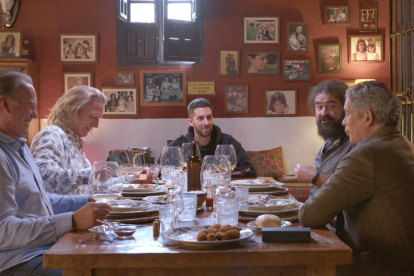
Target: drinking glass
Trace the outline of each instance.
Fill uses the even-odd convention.
[[[238,222],[239,204],[238,198],[234,196],[226,195],[221,195],[217,197],[217,214],[218,222],[222,225],[224,225],[229,224],[233,226],[237,226]]]
[[[233,171],[237,165],[237,156],[234,148],[232,144],[221,144],[216,147],[215,155],[224,155],[228,156],[229,166],[231,171]]]
[[[174,215],[173,228],[176,228],[177,224],[178,217],[184,210],[184,203],[182,195],[180,190],[175,189],[171,189],[170,191],[170,195],[167,202],[169,204],[171,204],[175,206],[174,211],[175,209]]]
[[[183,200],[184,204],[184,209],[182,213],[177,217],[181,221],[194,221],[196,217],[197,201],[197,194],[193,193],[182,193]]]
[[[173,172],[182,171],[184,166],[183,164],[184,162],[183,156],[180,147],[176,146],[168,146],[163,148],[160,159],[160,163],[162,175],[162,179],[167,181],[168,180],[172,180],[173,174]]]
[[[161,232],[163,232],[174,229],[173,228],[173,224],[175,212],[175,206],[172,204],[166,204],[159,207],[159,215],[161,226]]]
[[[183,155],[184,163],[185,163],[184,166],[187,167],[187,162],[188,158],[192,155],[192,144],[190,143],[183,143],[181,146],[181,150]],[[201,154],[197,142],[196,144],[196,153],[200,158],[201,160]]]

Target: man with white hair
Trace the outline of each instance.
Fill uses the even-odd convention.
[[[0,75],[0,195],[0,275],[63,275],[61,270],[43,270],[43,255],[53,244],[66,233],[73,230],[84,230],[100,224],[97,220],[104,220],[110,214],[111,206],[105,203],[86,203],[93,200],[87,196],[61,196],[45,192],[39,171],[23,137],[27,135],[31,120],[37,117],[36,107],[37,101],[31,78],[21,73],[12,71],[2,71]]]
[[[353,265],[338,268],[338,276],[342,272],[346,275],[413,275],[414,269],[414,236],[413,232],[414,220],[414,145],[404,137],[398,127],[399,119],[401,115],[401,107],[399,101],[384,84],[377,82],[364,82],[348,89],[346,93],[346,99],[344,107],[345,113],[343,124],[351,142],[358,145],[343,158],[336,170],[325,183],[319,186],[320,190],[315,196],[307,200],[300,210],[299,215],[302,226],[318,227],[326,225],[337,213],[343,212],[345,220],[343,240],[352,248],[354,255]]]

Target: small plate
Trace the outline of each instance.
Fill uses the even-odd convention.
[[[157,195],[153,196],[149,196],[142,198],[142,200],[155,204],[166,204],[167,202],[167,195]]]
[[[154,180],[154,184],[161,185],[163,185],[167,182],[164,180]]]
[[[123,195],[132,196],[146,196],[153,195],[162,194],[168,191],[168,189],[161,185],[155,185],[156,187],[149,191],[132,191],[125,189],[123,191]]]
[[[134,211],[138,211],[146,209],[152,205],[150,202],[139,201],[137,200],[124,199],[122,200],[117,200],[112,203],[111,204],[113,209],[111,213],[113,212],[116,213],[127,212]]]
[[[297,201],[293,199],[274,199],[272,198],[267,201],[265,205],[261,206],[257,205],[250,205],[248,206],[248,210],[253,211],[275,211],[287,209],[291,208],[295,206]]]
[[[256,222],[254,221],[250,221],[252,222],[248,222],[247,225],[250,229],[255,230],[256,230],[257,233],[261,233],[262,228],[261,227],[257,227]],[[282,220],[281,227],[287,227],[293,224],[291,222]]]
[[[243,228],[240,232],[240,238],[236,239],[227,240],[205,241],[197,241],[197,234],[201,231],[206,229],[210,226],[192,226],[188,227],[184,227],[178,228],[171,230],[169,230],[161,234],[163,237],[170,240],[175,241],[182,245],[191,246],[202,246],[204,247],[209,246],[213,246],[231,243],[238,242],[250,238],[254,234],[252,230],[248,228]]]
[[[140,188],[141,184],[124,184],[123,186],[123,190],[127,192],[148,192],[154,190],[154,188],[157,187],[150,184],[150,187],[144,187]],[[148,184],[144,184],[142,185],[146,185]]]

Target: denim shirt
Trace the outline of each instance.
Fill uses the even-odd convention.
[[[0,131],[0,248],[0,271],[31,259],[46,252],[51,245],[66,233],[72,230],[72,213],[87,203],[88,197],[83,195],[77,197],[53,195],[46,193],[43,186],[43,182],[33,158],[23,138],[12,139]],[[20,147],[23,151],[24,160],[18,153]]]
[[[69,128],[56,125],[50,125],[38,133],[34,138],[30,149],[32,153],[36,163],[39,168],[46,190],[57,194],[68,195],[72,194],[77,187],[83,184],[88,184],[89,177],[92,169],[90,162],[86,157],[83,151],[83,144],[81,139]]]

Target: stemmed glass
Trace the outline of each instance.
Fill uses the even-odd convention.
[[[237,156],[234,148],[232,144],[221,144],[217,146],[215,151],[215,155],[223,155],[228,156],[229,166],[231,171],[232,171],[236,168],[237,164]]]
[[[174,174],[173,172],[182,171],[184,166],[184,161],[182,153],[180,147],[176,146],[168,146],[163,148],[160,159],[160,164],[162,171],[162,179],[165,180],[169,180],[173,178]]]
[[[220,155],[215,156],[211,155],[208,155],[204,157],[202,165],[200,174],[200,178],[202,186],[212,194],[214,203],[213,207],[213,211],[210,215],[210,217],[216,217],[215,206],[216,193],[220,190],[227,188],[228,184],[225,180],[225,174],[230,172],[228,165],[228,161],[226,156]]]
[[[117,162],[109,161],[97,161],[93,163],[93,167],[89,181],[88,186],[89,190],[89,194],[96,202],[107,203],[112,202],[117,199],[122,195],[124,180],[120,173],[119,166]],[[106,220],[103,221],[106,222]]]

